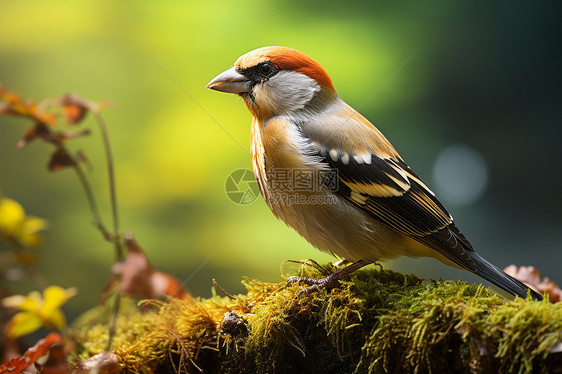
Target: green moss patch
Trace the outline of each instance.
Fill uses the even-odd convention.
[[[505,301],[485,287],[458,281],[424,281],[412,275],[405,275],[377,267],[358,271],[340,283],[341,287],[329,291],[321,290],[298,296],[304,286],[262,282],[250,279],[243,280],[248,293],[232,297],[218,296],[193,302],[179,300],[142,302],[140,309],[126,302],[120,315],[117,334],[113,346],[124,372],[221,373],[409,373],[551,372],[560,369],[560,356],[552,350],[562,339],[562,304],[524,300]],[[85,314],[73,325],[73,335],[79,347],[76,359],[83,359],[103,351],[107,342],[108,311],[100,307]],[[331,265],[323,267],[305,265],[298,271],[300,276],[319,278],[334,270]]]

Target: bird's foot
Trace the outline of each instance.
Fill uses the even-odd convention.
[[[293,276],[288,279],[285,286],[289,286],[293,284],[305,284],[309,286],[300,291],[298,296],[301,296],[310,293],[310,292],[324,288],[324,289],[329,290],[336,288],[340,285],[339,279],[340,277],[335,276],[339,272],[335,272],[325,277],[320,279],[316,279],[304,277]]]
[[[329,290],[336,288],[340,285],[339,280],[343,277],[368,264],[366,261],[360,260],[348,266],[325,277],[320,279],[316,279],[303,277],[293,276],[288,279],[286,283],[286,287],[296,283],[298,284],[303,283],[309,286],[303,289],[299,293],[299,297],[310,292],[324,288],[324,289]]]

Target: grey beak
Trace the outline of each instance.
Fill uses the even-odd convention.
[[[251,91],[251,84],[249,80],[243,75],[237,72],[235,67],[232,67],[217,76],[206,85],[205,88],[211,89],[222,92],[233,93],[242,93]]]

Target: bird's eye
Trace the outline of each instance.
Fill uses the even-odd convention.
[[[273,65],[269,62],[268,62],[261,64],[259,67],[259,72],[261,75],[266,77],[270,75],[273,71]]]

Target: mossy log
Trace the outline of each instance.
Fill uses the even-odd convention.
[[[178,300],[141,302],[141,309],[132,304],[122,310],[113,347],[123,372],[158,373],[466,373],[549,373],[562,372],[562,304],[518,299],[507,301],[481,285],[472,285],[459,281],[429,281],[378,268],[358,271],[341,282],[341,287],[329,291],[321,290],[299,295],[303,287],[297,284],[286,287],[284,283],[268,283],[250,279],[243,280],[248,293],[235,296],[216,296],[194,302]],[[73,335],[79,347],[75,360],[84,359],[102,352],[106,345],[109,310],[100,307],[86,313],[74,324]],[[333,270],[331,265],[323,267],[306,265],[301,268],[298,275],[318,278]]]

